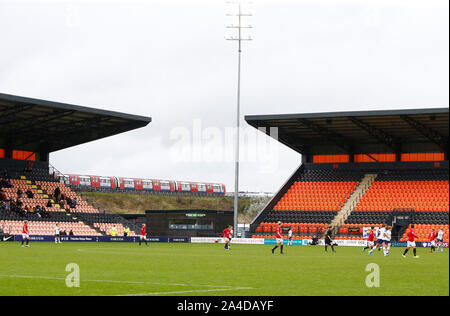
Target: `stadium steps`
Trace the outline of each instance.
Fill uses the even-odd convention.
[[[357,205],[367,191],[371,185],[375,180],[379,174],[365,174],[363,179],[349,198],[337,214],[336,216],[330,224],[333,228],[333,233],[336,234],[338,233],[340,228],[345,222]]]

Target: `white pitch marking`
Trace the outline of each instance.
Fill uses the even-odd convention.
[[[130,281],[108,280],[83,280],[82,278],[81,282],[87,282],[108,283],[131,284],[143,284],[158,285],[173,286],[196,287],[207,287],[222,288],[227,289],[232,288],[232,286],[218,285],[205,285],[191,284],[169,283],[152,282],[140,281]],[[65,280],[65,278],[52,277],[42,276],[37,276],[15,275],[0,275],[0,278],[14,278],[37,279],[60,280]]]
[[[164,295],[175,294],[192,293],[211,292],[224,291],[245,290],[255,289],[251,287],[237,287],[235,288],[218,289],[198,290],[181,291],[163,292],[159,292],[145,293],[135,294],[115,295],[116,296],[143,296]]]

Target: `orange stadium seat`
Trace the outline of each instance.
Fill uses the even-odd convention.
[[[355,211],[391,211],[397,209],[412,209],[418,211],[436,211],[449,212],[449,181],[375,181],[355,208]]]
[[[335,211],[339,211],[358,185],[358,182],[295,182],[288,191],[281,199],[274,208],[274,210],[306,210],[317,211],[322,210]]]

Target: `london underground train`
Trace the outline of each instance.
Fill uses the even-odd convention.
[[[84,187],[94,189],[127,190],[145,191],[181,193],[193,193],[211,195],[225,195],[226,191],[226,188],[224,184],[209,183],[202,183],[182,181],[148,179],[113,177],[92,176],[84,175],[71,175],[64,175],[63,178],[64,183],[69,186]]]

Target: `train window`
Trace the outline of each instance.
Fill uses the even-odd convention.
[[[185,189],[190,189],[190,184],[188,183],[182,183],[182,188]]]
[[[148,180],[143,180],[143,187],[147,189],[152,189],[153,187],[153,185],[152,181]]]

